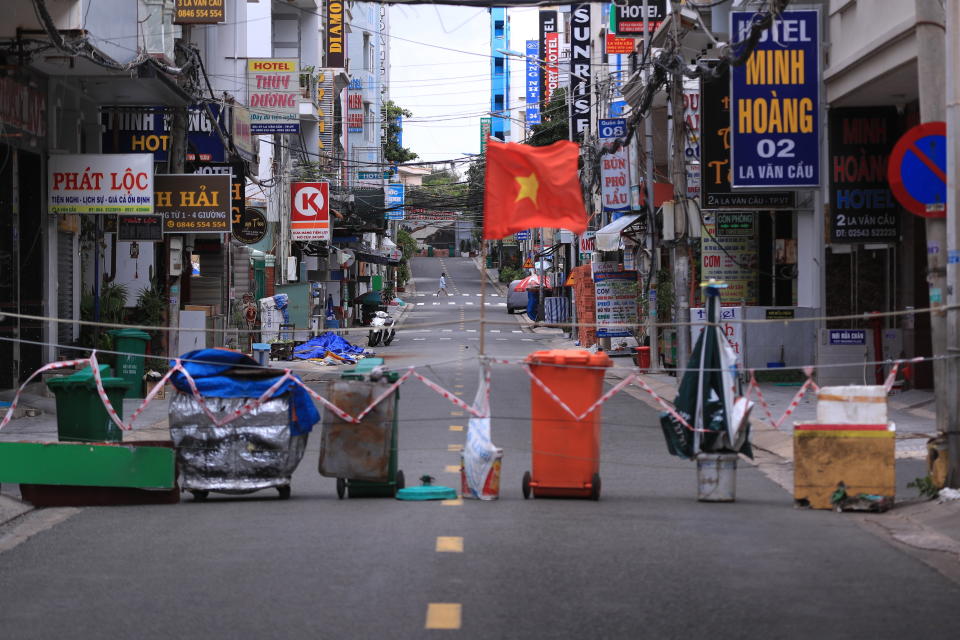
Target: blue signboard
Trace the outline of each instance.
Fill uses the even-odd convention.
[[[744,65],[730,67],[730,104],[731,184],[733,188],[782,188],[817,187],[820,183],[820,93],[819,10],[796,10],[783,12],[760,37],[756,47]],[[743,43],[747,38],[756,15],[753,11],[730,12],[732,40]]]
[[[528,125],[541,124],[540,101],[540,85],[539,44],[537,40],[526,40],[526,51],[527,57],[525,78],[526,92],[526,121]]]
[[[144,107],[105,107],[101,109],[101,122],[103,129],[101,144],[103,153],[153,153],[155,162],[167,161],[171,143],[170,128],[172,121],[172,110],[162,106]],[[225,162],[225,152],[223,142],[203,105],[193,105],[188,110],[188,135],[186,160],[190,162]],[[220,105],[210,104],[210,110],[217,119],[221,132],[230,132],[225,113],[221,114]]]
[[[598,125],[598,130],[599,138],[603,139],[612,138],[621,138],[626,136],[626,120],[623,118],[612,118],[610,119],[600,119]]]
[[[529,237],[529,230],[525,230],[523,231],[519,231],[514,234],[517,241],[526,241]]]
[[[866,330],[842,329],[844,330],[830,330],[829,335],[829,345],[866,345]]]
[[[389,184],[385,186],[384,204],[385,203],[386,210],[386,220],[403,220],[405,215],[404,205],[405,201],[405,184]]]

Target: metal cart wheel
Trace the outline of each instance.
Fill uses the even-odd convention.
[[[336,482],[336,490],[338,498],[342,500],[344,498],[346,491],[346,479],[337,477]]]
[[[194,501],[201,502],[206,500],[210,492],[206,490],[191,490],[192,496],[193,494]]]
[[[279,496],[279,500],[288,500],[291,495],[291,485],[284,485],[282,486],[278,486],[277,489]]]
[[[402,470],[398,470],[396,474],[395,487],[395,493],[401,489],[405,488],[405,478]]]
[[[531,475],[529,471],[526,471],[523,476],[522,486],[522,490],[524,499],[529,499],[531,494],[531,488],[530,484],[531,480]]]
[[[590,498],[595,501],[599,500],[601,489],[601,480],[599,474],[595,473],[592,477],[591,482],[592,486]]]

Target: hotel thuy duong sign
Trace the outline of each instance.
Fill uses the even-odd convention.
[[[225,22],[225,0],[176,0],[173,24],[213,24]]]
[[[164,233],[186,233],[231,232],[231,176],[226,175],[162,174],[156,176],[156,212],[164,215]]]
[[[264,59],[249,59],[247,68],[248,104],[250,109],[251,131],[254,135],[278,133],[299,133],[299,68],[297,59]]]
[[[51,154],[48,164],[48,212],[55,213],[97,214],[102,213],[154,213],[154,195],[153,154]]]

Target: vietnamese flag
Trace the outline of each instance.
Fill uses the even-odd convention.
[[[504,143],[490,139],[486,147],[486,163],[484,213],[484,239],[500,239],[515,232],[537,227],[564,228],[579,234],[587,229],[587,220],[578,173],[579,145],[570,141],[559,141],[547,146],[538,147],[515,143]]]

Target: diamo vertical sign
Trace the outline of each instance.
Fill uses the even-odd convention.
[[[526,89],[526,125],[541,124],[540,101],[541,97],[540,86],[539,43],[534,40],[526,40],[526,52],[527,56],[525,81]]]
[[[820,85],[819,11],[815,10],[783,11],[760,36],[756,47],[744,65],[731,68],[731,142],[732,188],[779,187],[783,188],[816,187],[820,185],[819,123]],[[756,14],[752,12],[731,12],[731,32],[736,41],[743,42],[748,36]]]
[[[329,182],[300,182],[291,184],[291,239],[301,241],[329,241],[331,237],[329,210]]]
[[[251,125],[251,132],[256,135],[278,133],[299,133],[299,68],[297,59],[249,59],[248,63],[247,76]]]
[[[334,68],[345,68],[345,44],[343,24],[343,3],[336,1],[329,1],[327,4],[327,15],[326,32],[327,36],[326,45],[326,66]]]
[[[574,4],[571,9],[571,35],[570,84],[572,97],[571,110],[571,130],[575,137],[581,138],[585,132],[589,131],[591,122],[591,56],[590,3]]]

